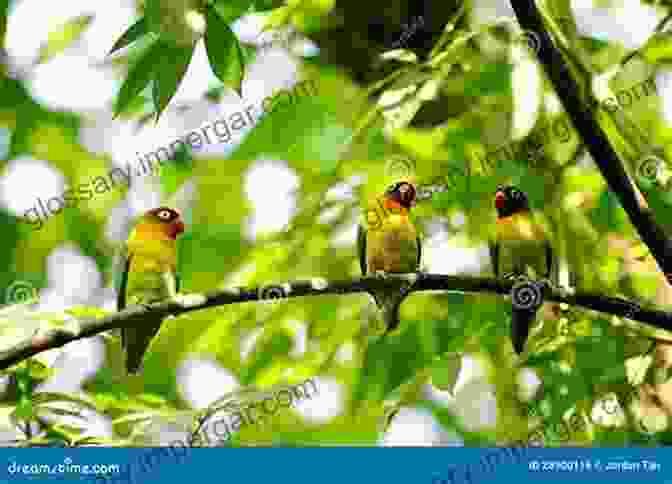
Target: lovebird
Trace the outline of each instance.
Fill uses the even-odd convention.
[[[167,207],[160,207],[146,212],[135,225],[127,240],[123,260],[123,270],[119,276],[117,300],[117,308],[120,312],[128,305],[149,304],[175,296],[180,286],[177,271],[177,253],[176,240],[178,235],[184,232],[185,226],[178,211]],[[137,374],[140,370],[144,354],[153,338],[159,330],[162,321],[147,319],[141,326],[121,329],[122,346],[126,359],[126,369],[129,374]]]
[[[366,219],[366,229],[361,223],[358,227],[358,242],[359,258],[362,275],[372,274],[384,278],[387,273],[414,273],[418,271],[421,258],[421,241],[414,225],[409,218],[410,209],[416,204],[416,190],[412,183],[406,182],[398,182],[388,188],[382,196],[369,203]],[[397,328],[399,324],[398,307],[412,284],[405,281],[400,281],[399,287],[372,290],[371,293],[377,306],[383,313],[386,334]]]
[[[538,281],[549,281],[553,263],[553,253],[552,248],[542,228],[534,219],[525,193],[513,186],[498,186],[495,196],[495,207],[497,212],[496,233],[495,240],[490,242],[490,255],[495,277],[513,278],[524,277]],[[522,353],[538,308],[532,309],[521,309],[514,306],[512,312],[511,335],[513,346],[517,354]]]

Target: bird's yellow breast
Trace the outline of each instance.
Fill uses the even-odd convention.
[[[380,219],[373,218],[373,223],[369,220],[367,232],[366,253],[368,272],[382,271],[403,273],[417,271],[418,248],[417,241],[417,230],[405,211],[398,213],[385,212]]]
[[[132,239],[127,242],[128,255],[131,260],[130,271],[151,272],[157,272],[159,273],[168,271],[173,272],[176,270],[176,247],[174,241],[160,240],[138,240]]]
[[[501,241],[511,240],[524,241],[533,241],[543,239],[545,236],[528,212],[514,214],[508,217],[498,219],[496,224],[497,230],[497,239]]]

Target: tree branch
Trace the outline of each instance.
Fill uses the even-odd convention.
[[[644,244],[646,244],[669,283],[672,284],[672,243],[661,226],[656,223],[652,212],[646,203],[639,203],[632,183],[623,166],[619,157],[610,144],[606,135],[589,109],[585,107],[580,97],[580,88],[573,78],[561,54],[554,46],[548,33],[545,29],[540,13],[537,8],[535,0],[511,0],[511,4],[521,28],[535,32],[539,37],[540,43],[537,55],[547,74],[551,80],[560,100],[611,190],[617,197]]]
[[[309,281],[294,281],[276,285],[269,285],[258,288],[234,288],[218,290],[203,294],[181,294],[170,300],[149,305],[132,306],[103,318],[87,319],[68,323],[65,327],[48,329],[40,332],[10,348],[0,352],[0,369],[5,369],[36,354],[65,345],[70,342],[95,335],[113,329],[141,324],[148,316],[159,318],[179,315],[187,312],[242,302],[265,301],[305,296],[315,296],[331,294],[352,294],[387,287],[395,287],[412,282],[409,293],[420,291],[449,291],[465,293],[489,293],[512,296],[513,300],[520,301],[520,294],[513,281],[476,277],[418,273],[414,274],[388,274],[385,279],[370,277],[353,280],[332,281],[316,278]],[[623,299],[589,293],[576,293],[560,288],[543,287],[531,281],[532,287],[538,289],[544,301],[550,301],[577,306],[646,323],[672,332],[672,314],[659,310],[642,308],[636,303]],[[531,289],[529,284],[519,290]]]

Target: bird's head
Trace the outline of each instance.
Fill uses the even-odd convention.
[[[150,226],[151,227],[165,237],[175,240],[178,235],[184,232],[185,227],[180,214],[176,209],[165,207],[160,207],[148,211],[142,216],[141,224]]]
[[[506,217],[516,213],[527,211],[529,210],[528,200],[526,194],[514,186],[503,186],[499,185],[495,194],[495,207],[499,217]]]
[[[390,186],[385,193],[386,198],[395,202],[404,208],[409,209],[415,205],[416,201],[416,190],[412,183],[403,181]]]

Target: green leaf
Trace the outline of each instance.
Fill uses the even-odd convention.
[[[387,51],[380,55],[380,59],[385,61],[394,60],[401,62],[410,63],[417,63],[418,61],[417,55],[413,52],[405,49],[396,49],[394,50]]]
[[[453,354],[436,361],[432,367],[431,372],[431,380],[432,384],[441,390],[450,392],[452,394],[462,367],[462,357],[458,354]]]
[[[249,361],[241,373],[240,381],[244,385],[250,385],[261,372],[288,355],[293,345],[293,338],[285,329],[281,329],[262,335],[254,350],[250,356]],[[274,304],[273,302],[261,303],[264,304]]]
[[[0,0],[0,47],[4,47],[4,42],[7,23],[8,18],[9,14],[11,1],[9,0]]]
[[[511,74],[513,70],[513,65],[508,63],[491,63],[485,65],[475,79],[472,80],[465,85],[464,95],[478,97],[486,95],[499,94],[505,92],[509,89],[511,81]]]
[[[91,410],[96,411],[97,409],[93,403],[77,397],[61,393],[42,392],[35,394],[33,398],[33,402],[35,405],[48,403],[51,402],[66,402],[75,404],[80,405],[86,408]]]
[[[112,47],[108,54],[109,55],[127,46],[148,32],[146,18],[142,17],[125,31]]]
[[[49,34],[47,40],[41,47],[39,52],[38,63],[42,63],[50,59],[59,54],[75,42],[80,39],[85,30],[89,27],[94,17],[93,15],[81,15],[69,20],[58,28]]]
[[[273,0],[252,0],[253,9],[257,12],[261,12],[269,10],[273,10],[275,8]]]
[[[9,418],[13,421],[24,420],[31,420],[34,414],[33,411],[33,407],[30,400],[26,400],[19,402],[14,411],[10,414]]]
[[[413,321],[411,322],[401,322],[403,326],[399,333],[386,336],[373,341],[367,346],[361,372],[353,390],[353,409],[358,409],[361,402],[366,401],[376,402],[384,399],[399,386],[413,377],[417,371],[425,367],[431,360],[432,356],[424,344],[422,335],[423,327],[434,327],[434,323],[429,321]]]
[[[129,70],[128,76],[121,87],[114,106],[114,116],[115,118],[130,105],[136,96],[140,94],[149,83],[152,78],[154,70],[160,59],[162,45],[156,41],[150,44],[145,50],[134,65]]]
[[[244,73],[245,57],[237,38],[233,32],[214,9],[208,9],[206,16],[206,23],[205,44],[208,58],[213,71],[221,82],[232,88],[241,96],[241,86]]]
[[[145,17],[147,21],[147,28],[153,32],[159,34],[161,30],[161,23],[162,15],[161,4],[161,0],[146,0],[144,3],[144,11]]]
[[[193,176],[193,166],[192,157],[189,148],[181,147],[175,151],[172,162],[162,167],[160,174],[161,183],[165,197],[173,196],[177,191],[184,182]]]
[[[54,415],[58,416],[73,417],[82,419],[86,419],[80,411],[60,408],[49,406],[42,406],[37,408],[36,409],[36,414],[41,418],[48,417]]]
[[[668,62],[672,60],[672,34],[667,32],[656,34],[650,38],[640,52],[646,61],[652,64],[656,64],[662,62]]]
[[[189,66],[194,50],[195,44],[187,47],[178,46],[173,44],[161,43],[161,51],[159,55],[159,61],[154,69],[153,96],[157,119],[165,109],[176,92]]]
[[[213,6],[214,9],[224,22],[231,23],[249,11],[253,2],[250,0],[216,0]]]

